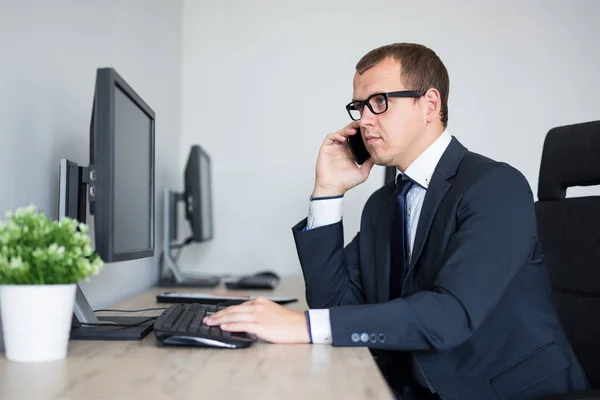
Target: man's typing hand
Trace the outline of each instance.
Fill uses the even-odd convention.
[[[205,318],[204,322],[211,326],[220,326],[222,330],[234,332],[247,332],[271,343],[310,343],[307,320],[304,313],[290,310],[263,297],[259,297],[236,306],[232,306]]]

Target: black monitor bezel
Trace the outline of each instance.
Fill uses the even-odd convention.
[[[92,122],[90,137],[90,185],[89,194],[90,203],[96,203],[89,209],[94,210],[94,222],[95,246],[98,253],[105,262],[115,262],[132,260],[150,257],[154,257],[155,241],[155,169],[156,165],[155,154],[155,113],[150,107],[113,68],[101,68],[97,70]],[[114,184],[115,164],[115,92],[117,87],[137,105],[151,120],[151,150],[150,202],[150,248],[116,253],[115,248],[114,199],[115,189]]]
[[[212,177],[212,163],[210,155],[206,152],[202,146],[195,144],[190,149],[184,172],[184,189],[183,196],[186,206],[186,216],[192,232],[193,241],[199,243],[206,242],[214,239],[214,220]],[[198,192],[196,195],[191,189],[192,197],[197,198],[198,208],[192,207],[195,217],[197,223],[198,221],[197,232],[194,228],[193,218],[189,218],[188,212],[190,205],[187,196],[188,192],[187,175],[192,159],[197,167],[197,179],[195,183]],[[207,235],[203,228],[203,218],[208,217],[202,214],[202,197],[201,193],[202,189],[201,157],[206,158],[208,167],[206,184],[209,189],[208,201],[209,203],[209,220],[210,231]]]

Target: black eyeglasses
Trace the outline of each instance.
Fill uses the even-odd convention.
[[[346,105],[346,109],[352,120],[356,121],[360,120],[365,104],[373,114],[383,114],[388,108],[388,97],[411,98],[418,98],[423,96],[426,91],[421,91],[407,90],[405,91],[400,91],[381,93],[377,93],[370,96],[365,100],[355,100]]]

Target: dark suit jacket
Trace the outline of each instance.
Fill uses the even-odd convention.
[[[438,164],[425,197],[419,221],[410,265],[401,298],[389,300],[390,232],[394,203],[394,183],[387,184],[369,198],[363,210],[360,231],[344,249],[342,222],[305,231],[306,219],[292,228],[306,284],[307,301],[310,308],[329,308],[334,346],[367,346],[377,353],[380,365],[392,386],[399,391],[410,373],[406,359],[410,351],[414,354],[435,391],[444,399],[509,399],[524,398],[587,389],[587,381],[562,329],[553,305],[544,258],[536,232],[536,219],[531,189],[523,175],[507,164],[494,161],[469,151],[453,138]]]

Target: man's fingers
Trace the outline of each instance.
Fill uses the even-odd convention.
[[[361,170],[363,170],[365,174],[369,174],[371,170],[374,165],[374,162],[372,158],[368,158],[361,166]]]
[[[344,129],[351,128],[358,129],[359,127],[359,122],[357,121],[352,121],[344,127]]]
[[[234,322],[221,325],[220,328],[225,331],[236,332],[246,332],[250,334],[256,334],[256,329],[257,331],[258,324],[254,323],[242,322]]]
[[[360,132],[359,129],[358,124],[356,127],[352,126],[353,127],[345,127],[335,132],[328,134],[326,138],[340,142],[341,142],[345,141],[348,137],[358,133]]]
[[[237,313],[244,313],[253,312],[255,307],[251,302],[246,302],[236,306],[232,306],[225,308],[225,309],[213,314],[209,317],[210,319],[219,318],[222,316]]]
[[[345,128],[333,133],[342,136],[344,139],[357,133],[359,129],[355,128]]]
[[[329,135],[329,140],[330,138],[331,142],[338,143],[343,143],[346,141],[346,137],[337,133],[336,133]]]
[[[228,314],[232,312],[236,312],[237,307],[240,307],[238,306],[231,306],[224,309],[213,314],[212,316],[219,316]]]
[[[359,126],[355,128],[346,128],[345,127],[344,132],[347,133],[349,137],[350,136],[355,134],[359,134],[360,132]]]
[[[220,325],[229,323],[248,322],[257,322],[257,314],[250,312],[237,312],[235,313],[230,313],[219,316],[214,315],[204,320],[207,325]]]

